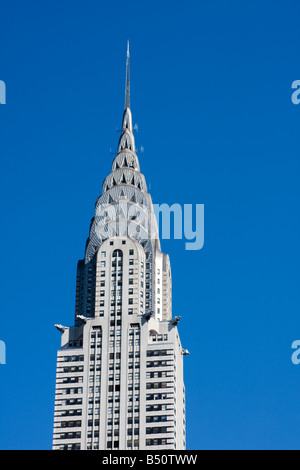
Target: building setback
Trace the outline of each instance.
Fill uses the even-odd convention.
[[[185,393],[183,377],[183,356],[189,352],[182,349],[177,327],[180,317],[172,318],[172,286],[169,256],[161,252],[159,236],[151,198],[148,192],[144,175],[140,171],[139,161],[136,153],[130,105],[129,47],[127,47],[125,105],[117,154],[113,161],[111,172],[104,181],[101,195],[97,200],[85,251],[85,259],[78,261],[76,288],[75,322],[73,327],[56,326],[61,332],[61,348],[58,352],[57,359],[53,443],[53,450],[134,450],[185,449]]]

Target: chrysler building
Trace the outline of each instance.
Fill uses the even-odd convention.
[[[185,393],[183,377],[183,356],[189,352],[182,348],[177,326],[181,316],[172,317],[172,286],[169,256],[161,251],[157,222],[144,176],[141,172],[135,146],[130,105],[130,85],[129,46],[127,45],[125,92],[125,104],[117,153],[112,163],[111,173],[104,180],[100,197],[96,200],[94,216],[91,221],[84,259],[80,260],[77,267],[75,313],[74,326],[55,325],[61,333],[61,347],[57,354],[57,359],[53,443],[53,450],[151,450],[185,449]]]

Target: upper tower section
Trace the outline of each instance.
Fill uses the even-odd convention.
[[[113,160],[111,172],[104,180],[102,188],[102,195],[97,199],[95,207],[95,215],[91,222],[89,236],[86,247],[85,262],[89,262],[105,240],[112,237],[125,236],[139,241],[150,259],[154,250],[160,249],[156,218],[153,209],[151,197],[147,190],[145,177],[140,171],[140,165],[136,150],[132,122],[132,116],[130,106],[130,64],[129,41],[127,43],[125,90],[125,104],[123,113],[121,133],[119,140],[117,154]]]
[[[87,240],[84,260],[79,260],[77,274],[76,301],[76,315],[82,315],[92,317],[97,314],[98,302],[96,295],[100,282],[98,278],[99,253],[102,251],[109,252],[107,247],[126,244],[126,246],[133,245],[137,247],[136,251],[142,253],[140,261],[143,265],[145,279],[137,283],[141,289],[140,308],[140,313],[149,312],[158,320],[166,320],[171,318],[171,274],[169,257],[161,252],[157,223],[150,194],[148,192],[145,178],[140,170],[140,166],[135,146],[130,105],[129,45],[127,45],[125,92],[125,107],[123,112],[121,134],[119,140],[117,153],[113,161],[110,174],[104,179],[101,196],[97,200],[95,206],[95,212],[90,224],[89,236]],[[104,265],[106,261],[100,259],[100,264]],[[130,243],[126,243],[126,239],[130,239]]]

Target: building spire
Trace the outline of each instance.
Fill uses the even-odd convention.
[[[126,68],[126,74],[125,93],[125,109],[128,108],[130,108],[130,63],[129,44],[129,39],[127,42],[127,49]]]

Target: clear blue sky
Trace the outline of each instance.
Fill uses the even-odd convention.
[[[205,204],[205,245],[201,251],[186,251],[184,241],[162,240],[162,250],[170,254],[173,280],[173,314],[183,317],[179,325],[182,343],[192,354],[184,360],[187,409],[187,448],[195,449],[300,449],[300,368],[291,363],[291,342],[300,338],[300,250],[299,245],[300,107],[291,103],[291,83],[299,78],[300,5],[298,0],[158,1],[18,1],[12,0],[1,4],[0,35],[0,77],[7,85],[7,105],[0,106],[1,288],[0,339],[6,342],[8,364],[0,366],[0,449],[50,449],[52,440],[56,355],[61,335],[53,328],[54,323],[73,324],[77,260],[82,258],[96,198],[100,195],[102,182],[110,170],[119,135],[115,129],[121,125],[124,97],[126,40],[130,38],[131,60],[131,105],[134,123],[140,125],[135,142],[146,149],[140,160],[154,203]]]

